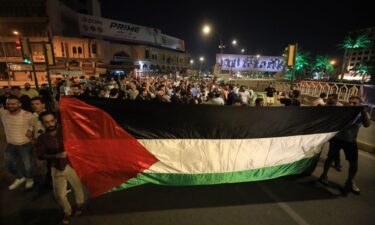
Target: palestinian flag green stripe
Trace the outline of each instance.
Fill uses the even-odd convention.
[[[225,183],[233,183],[257,181],[272,179],[284,176],[304,173],[311,172],[319,160],[320,152],[312,157],[302,159],[298,161],[282,165],[243,171],[220,173],[189,174],[155,173],[141,173],[135,178],[133,178],[119,186],[112,189],[110,192],[117,191],[148,183],[151,183],[161,185],[173,185],[177,186],[184,185],[207,185]]]

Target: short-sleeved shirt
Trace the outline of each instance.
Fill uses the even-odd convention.
[[[52,136],[45,132],[38,137],[37,142],[35,148],[35,152],[36,156],[40,159],[45,159],[45,154],[51,154],[51,155],[60,153],[64,152],[64,148],[62,135],[62,131],[59,129],[56,136]],[[69,162],[68,158],[55,158],[53,159],[47,159],[51,161],[51,166],[59,170],[64,170],[66,166]]]
[[[26,89],[22,90],[22,94],[27,95],[30,99],[39,95],[38,91],[34,89],[24,90]]]
[[[338,133],[336,135],[334,138],[339,140],[351,143],[355,143],[357,138],[358,132],[362,124],[362,116],[360,115],[358,115],[356,119],[353,122]]]
[[[266,91],[266,96],[269,97],[274,97],[274,93],[276,92],[276,89],[272,87],[268,87],[264,90]]]

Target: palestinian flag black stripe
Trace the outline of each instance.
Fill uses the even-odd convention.
[[[91,105],[101,109],[110,114],[115,121],[134,137],[138,139],[244,139],[274,137],[280,137],[320,133],[333,132],[338,130],[351,122],[360,111],[360,107],[265,107],[261,108],[249,107],[233,107],[209,105],[182,105],[140,102],[121,101],[123,102],[97,99],[82,100]]]

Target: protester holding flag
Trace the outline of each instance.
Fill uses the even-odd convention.
[[[342,148],[345,153],[346,158],[349,163],[348,177],[344,187],[344,192],[352,192],[356,194],[360,194],[360,190],[353,181],[358,170],[358,149],[356,141],[359,129],[362,125],[366,128],[370,126],[371,122],[367,113],[363,107],[360,115],[348,126],[339,132],[334,138],[330,140],[330,147],[328,157],[325,162],[324,166],[324,170],[319,180],[322,184],[328,184],[328,172],[332,163],[337,157],[337,155]],[[351,96],[349,99],[349,104],[352,106],[361,106],[361,100],[359,96]]]
[[[68,157],[64,149],[64,147],[61,128],[58,125],[56,117],[54,113],[50,111],[45,111],[39,114],[39,118],[47,131],[39,136],[36,145],[36,154],[38,158],[50,160],[51,164],[51,170],[54,193],[58,202],[64,210],[64,217],[62,223],[65,224],[69,224],[71,215],[80,215],[82,212],[84,201],[84,193],[82,184],[74,169],[69,164]],[[76,198],[76,206],[74,212],[67,198],[67,185],[68,181],[73,190]]]

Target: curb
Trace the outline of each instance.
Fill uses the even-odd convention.
[[[362,149],[361,150],[374,154],[375,154],[375,145],[368,143],[365,142],[360,140],[357,140],[358,149]]]

